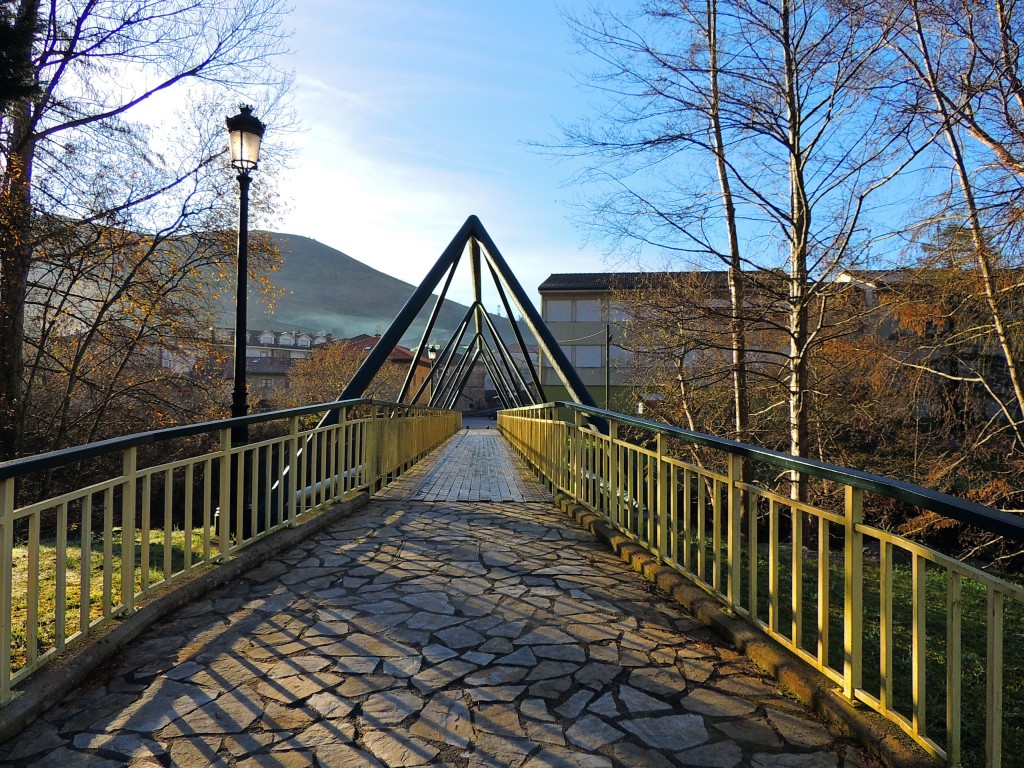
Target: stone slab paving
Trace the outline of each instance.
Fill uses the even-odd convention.
[[[380,493],[381,498],[399,498],[411,500],[438,501],[550,502],[551,497],[529,471],[520,457],[512,452],[496,430],[463,429],[446,442],[444,446]]]
[[[537,503],[431,502],[386,497],[201,601],[172,615],[20,736],[0,747],[0,766],[300,766],[339,767],[586,768],[690,766],[717,768],[852,768],[872,765],[865,755],[828,731],[744,658],[716,643],[712,633],[667,600],[551,505]]]

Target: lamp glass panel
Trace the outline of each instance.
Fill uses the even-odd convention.
[[[231,131],[230,136],[230,148],[233,167],[243,170],[255,168],[258,162],[261,138],[258,134],[244,131]]]

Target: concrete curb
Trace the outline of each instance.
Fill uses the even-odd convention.
[[[863,707],[853,705],[836,692],[833,682],[809,666],[789,650],[743,620],[727,614],[721,603],[673,569],[660,563],[655,557],[633,540],[612,528],[596,513],[560,492],[555,494],[556,503],[587,530],[610,546],[619,557],[729,642],[782,684],[786,689],[821,717],[834,729],[853,739],[888,768],[917,768],[943,765],[915,743],[894,724],[882,716]]]
[[[292,528],[285,528],[250,546],[226,563],[206,565],[140,604],[134,613],[114,623],[76,647],[67,651],[27,680],[19,688],[21,694],[0,710],[0,745],[12,738],[50,707],[87,680],[91,673],[149,627],[172,611],[196,601],[208,592],[241,576],[286,549],[323,530],[339,519],[365,506],[370,500],[366,492],[338,504],[305,519]]]

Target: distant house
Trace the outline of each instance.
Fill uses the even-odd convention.
[[[306,358],[313,349],[338,341],[328,334],[311,332],[302,329],[282,330],[265,329],[247,332],[246,349],[246,376],[250,394],[257,399],[266,399],[275,391],[288,389],[288,377],[295,360]],[[212,329],[213,340],[226,352],[223,377],[231,380],[233,372],[234,330],[225,328]]]
[[[267,330],[249,332],[246,350],[246,375],[250,396],[259,399],[268,399],[274,392],[288,389],[288,376],[297,360],[307,358],[314,350],[327,346],[336,346],[351,349],[354,359],[363,360],[376,345],[381,337],[363,334],[349,338],[336,338],[326,333],[317,333],[294,329],[281,331]],[[226,353],[223,369],[224,379],[233,378],[233,356],[234,332],[229,329],[214,329],[214,338]],[[414,357],[414,351],[402,346],[396,346],[385,365],[400,368],[404,375]],[[430,374],[431,360],[422,355],[414,370],[409,396],[413,395]],[[420,401],[425,402],[430,393],[428,387]],[[328,399],[337,396],[336,391],[325,394]]]

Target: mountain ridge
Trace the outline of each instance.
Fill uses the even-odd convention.
[[[266,276],[283,293],[274,300],[273,310],[265,299],[252,295],[248,305],[248,326],[250,330],[277,330],[300,329],[316,333],[325,332],[341,338],[365,334],[384,333],[416,289],[413,285],[375,269],[341,251],[312,238],[288,233],[266,232],[281,251],[282,267]],[[446,299],[429,340],[443,343],[454,334],[469,308],[462,304]],[[408,346],[419,343],[429,313],[436,300],[436,293],[428,301],[400,342]],[[512,339],[511,327],[507,319],[491,315],[505,340]],[[233,322],[233,309],[221,313],[227,325]]]

